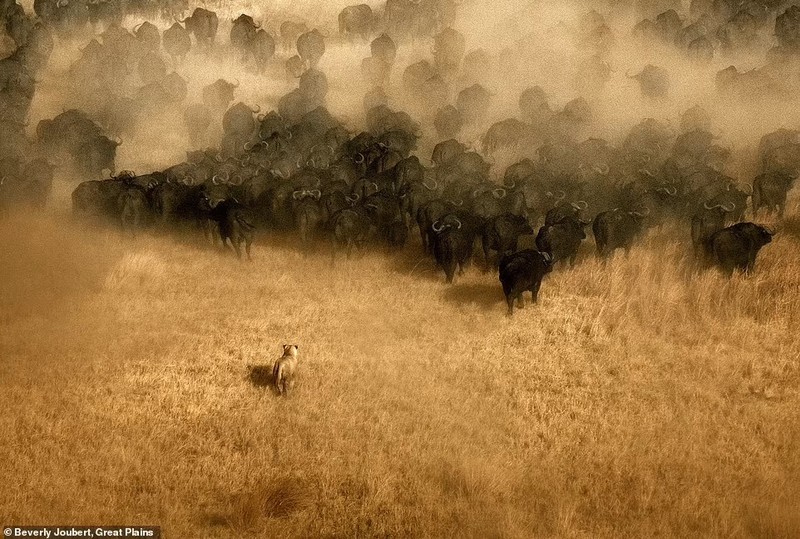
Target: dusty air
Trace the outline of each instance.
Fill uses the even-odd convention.
[[[800,210],[800,2],[777,0],[379,0],[357,5],[344,0],[241,2],[163,0],[0,0],[0,432],[0,525],[4,530],[131,529],[167,537],[800,537]]]

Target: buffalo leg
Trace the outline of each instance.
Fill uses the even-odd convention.
[[[721,268],[725,276],[730,277],[728,278],[732,277],[735,267],[735,265],[730,263],[724,263]]]
[[[534,304],[538,302],[538,293],[541,285],[541,281],[536,281],[532,286],[530,289],[532,296],[532,301]]]
[[[490,255],[490,242],[488,237],[484,236],[482,239],[482,247],[484,254],[486,267],[486,271],[489,271],[490,267],[490,259],[489,261]]]
[[[446,275],[446,279],[447,283],[453,283],[455,273],[457,264],[456,262],[452,262],[445,264],[444,268]]]

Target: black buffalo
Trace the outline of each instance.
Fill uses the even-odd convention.
[[[499,258],[507,254],[517,251],[519,236],[533,234],[533,230],[531,226],[524,217],[508,213],[505,213],[488,220],[484,226],[482,237],[482,245],[487,266],[489,265],[489,254],[491,250],[497,251]]]
[[[193,34],[198,45],[202,48],[208,50],[213,46],[218,27],[218,18],[215,12],[197,7],[193,12],[191,16],[182,21],[189,32]]]
[[[759,175],[754,179],[753,186],[753,213],[756,214],[761,207],[766,207],[768,212],[778,211],[779,216],[783,217],[788,192],[790,189],[796,177],[796,171],[777,170]]]
[[[347,257],[349,259],[354,248],[361,250],[363,248],[370,236],[372,231],[372,225],[370,220],[366,213],[360,208],[345,208],[332,215],[329,226],[330,230],[331,246],[331,258],[332,264],[335,260],[336,251],[342,248],[346,249]]]
[[[718,231],[724,228],[727,216],[735,207],[733,203],[726,204],[714,204],[704,203],[703,207],[694,214],[691,221],[691,236],[696,255],[701,255],[705,252],[707,243],[710,237]]]
[[[635,239],[643,230],[644,219],[647,214],[643,212],[630,211],[617,208],[598,214],[593,221],[593,229],[598,255],[602,257],[609,257],[616,249],[623,248],[628,253]]]
[[[709,239],[707,245],[709,260],[719,267],[728,277],[737,269],[748,273],[752,271],[755,263],[756,256],[761,248],[772,241],[773,232],[765,227],[749,222],[743,222],[723,229],[713,234]]]
[[[179,59],[182,61],[190,50],[191,44],[190,32],[179,23],[175,22],[172,26],[165,30],[162,37],[163,48],[175,61]]]
[[[545,216],[545,226],[557,224],[567,218],[571,218],[575,220],[579,220],[581,216],[581,212],[586,210],[589,204],[585,201],[578,201],[576,202],[564,202],[548,210]]]
[[[358,36],[365,40],[369,39],[372,30],[373,22],[373,12],[371,7],[366,4],[360,4],[345,7],[339,14],[338,18],[339,32],[341,36],[350,38]]]
[[[117,214],[117,202],[122,193],[131,185],[128,181],[120,179],[110,179],[106,180],[92,180],[81,182],[71,194],[73,213],[78,216],[100,218],[115,218]]]
[[[121,227],[123,231],[133,236],[147,224],[149,213],[149,207],[147,193],[146,189],[137,185],[128,185],[118,197],[116,203]]]
[[[467,215],[451,213],[434,222],[431,226],[434,233],[433,244],[433,250],[436,261],[445,272],[447,282],[452,283],[457,268],[462,275],[472,258],[475,238],[475,226],[472,219]]]
[[[499,276],[507,302],[509,316],[513,315],[514,301],[517,300],[519,308],[524,305],[523,292],[531,291],[533,304],[537,302],[539,291],[543,277],[552,270],[552,259],[549,254],[531,250],[524,250],[501,258],[499,269]]]
[[[590,222],[580,220],[568,215],[555,224],[541,226],[536,238],[536,245],[539,251],[550,254],[553,263],[569,261],[570,267],[574,266],[578,251],[582,240],[586,238],[585,228]]]
[[[208,200],[210,207],[209,218],[217,224],[223,245],[227,246],[227,240],[232,245],[239,259],[241,259],[241,244],[245,242],[245,249],[248,260],[251,260],[251,247],[255,229],[253,217],[245,206],[234,199],[229,198],[221,201]]]
[[[435,234],[432,228],[432,224],[448,213],[459,210],[459,206],[452,201],[437,198],[429,201],[419,207],[416,213],[416,219],[421,237],[423,250],[426,254],[431,251],[434,243]]]

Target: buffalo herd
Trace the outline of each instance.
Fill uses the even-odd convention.
[[[294,19],[267,26],[245,13],[225,22],[210,11],[167,0],[35,0],[33,15],[11,0],[0,0],[0,17],[16,50],[0,62],[0,211],[12,206],[40,208],[46,204],[53,181],[55,155],[83,180],[71,192],[74,215],[113,222],[131,236],[145,230],[197,232],[250,258],[252,241],[260,233],[292,235],[303,254],[325,249],[332,259],[374,246],[390,250],[403,249],[417,233],[423,253],[432,257],[450,282],[469,266],[479,243],[485,267],[498,269],[510,314],[526,290],[536,299],[543,278],[557,264],[574,267],[590,228],[598,257],[608,260],[618,249],[628,253],[649,230],[676,229],[693,249],[699,266],[717,266],[723,273],[752,272],[758,252],[775,235],[773,229],[744,220],[767,214],[783,220],[788,195],[800,170],[800,132],[783,128],[766,133],[759,142],[757,172],[750,182],[731,177],[730,149],[719,142],[710,113],[695,104],[673,123],[645,117],[613,141],[582,135],[596,114],[590,98],[578,97],[558,108],[543,88],[532,84],[517,95],[518,114],[487,125],[494,98],[485,78],[515,64],[514,51],[467,50],[465,36],[454,27],[460,5],[453,0],[387,0],[379,9],[365,4],[346,7],[338,15],[338,37]],[[722,99],[736,99],[753,91],[775,96],[795,90],[787,75],[800,64],[800,8],[766,0],[693,2],[664,2],[618,2],[640,18],[631,31],[632,40],[670,49],[701,65],[717,54],[754,50],[768,34],[775,40],[763,67],[743,74],[733,67],[717,72],[715,90]],[[211,55],[224,47],[231,61],[259,76],[274,75],[276,61],[295,87],[264,108],[237,99],[240,81],[221,77],[201,89],[199,102],[187,103],[188,83],[176,71],[189,54]],[[144,174],[116,169],[116,150],[146,119],[179,109],[190,148],[184,161]],[[89,28],[97,31],[64,76],[82,85],[81,104],[39,122],[31,139],[25,130],[37,85],[55,46]],[[352,47],[369,42],[369,53],[359,65],[366,91],[363,98],[364,125],[359,128],[329,112],[330,86],[322,61],[329,47]],[[619,37],[600,13],[589,10],[572,29],[575,49],[584,52],[577,84],[589,96],[607,83],[613,71],[609,54]],[[668,69],[649,63],[630,76],[644,100],[665,100],[673,90]],[[398,49],[426,40],[431,42],[429,56],[400,66]],[[520,159],[499,169],[493,156],[502,151],[518,151]],[[397,90],[417,108],[389,106]],[[464,134],[482,125],[478,144],[464,143]],[[133,73],[141,85],[123,91],[119,84]],[[132,18],[145,19],[128,30],[121,25]],[[402,88],[391,88],[393,74]]]

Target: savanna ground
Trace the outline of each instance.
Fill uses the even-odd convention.
[[[331,267],[327,249],[305,258],[285,239],[262,234],[250,265],[191,241],[153,234],[126,240],[114,229],[84,231],[63,215],[5,218],[0,224],[3,261],[0,267],[0,521],[4,524],[119,524],[162,525],[167,537],[650,537],[655,536],[800,537],[800,275],[798,261],[800,222],[791,217],[774,242],[762,251],[755,275],[726,280],[715,272],[692,273],[684,229],[664,230],[605,266],[593,258],[590,239],[575,270],[557,270],[546,278],[539,301],[508,318],[496,273],[484,273],[479,262],[451,287],[413,245],[396,256],[377,251]],[[277,396],[250,367],[270,366],[285,342],[300,344],[301,366],[294,393],[287,400]]]
[[[169,538],[238,537],[800,537],[800,225],[797,201],[775,241],[762,250],[754,276],[725,279],[713,271],[693,272],[685,225],[652,234],[631,252],[604,265],[593,258],[590,238],[574,271],[558,269],[545,278],[538,306],[528,305],[509,319],[496,273],[483,273],[480,262],[450,287],[414,244],[395,256],[378,251],[331,267],[327,249],[304,259],[288,238],[260,235],[250,265],[192,240],[154,234],[125,239],[115,230],[80,227],[64,212],[75,180],[56,184],[55,203],[45,216],[0,216],[0,524],[160,524]],[[731,174],[749,183],[755,173],[745,170],[760,136],[778,127],[797,125],[799,107],[756,101],[733,106],[713,93],[714,74],[732,61],[722,57],[705,70],[692,70],[666,53],[637,49],[625,40],[632,24],[625,24],[612,62],[616,70],[604,93],[590,100],[597,115],[595,134],[620,138],[643,117],[672,118],[696,102],[709,109],[735,161]],[[516,101],[523,87],[540,83],[560,106],[574,97],[574,57],[559,23],[568,2],[540,2],[526,19],[503,3],[466,2],[459,22],[471,48],[484,45],[494,52],[538,25],[553,27],[534,34],[542,42],[520,73],[497,78],[491,121],[516,114]],[[144,172],[177,163],[188,146],[180,122],[167,129],[151,125],[121,146],[117,166]],[[192,56],[181,69],[195,101],[203,85],[221,76],[240,78],[239,100],[271,107],[290,84],[258,79],[225,62]],[[322,63],[331,83],[330,109],[359,119],[363,92],[352,89],[367,43],[330,47]],[[79,50],[60,42],[35,99],[29,127],[62,111],[77,90],[62,87],[61,77]],[[642,103],[626,74],[653,58],[673,69],[673,98],[662,104]],[[230,4],[230,16],[260,8],[268,26],[281,22],[287,9],[330,26],[345,1],[278,0],[274,18],[263,5]],[[259,375],[276,358],[285,342],[300,345],[301,365],[295,392],[290,399],[278,398]],[[400,48],[399,67],[430,54],[429,42]],[[743,57],[736,62],[742,72],[762,61]],[[493,175],[502,174],[504,159],[496,160]]]

